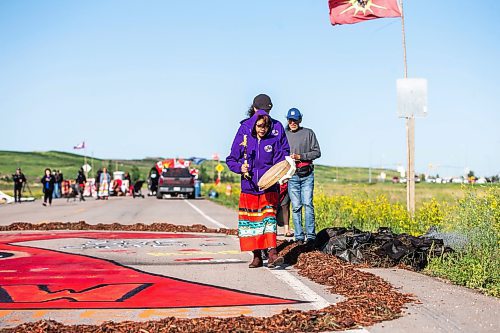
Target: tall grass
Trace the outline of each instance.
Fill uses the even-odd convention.
[[[315,198],[316,225],[318,230],[328,227],[335,226],[354,227],[364,230],[375,230],[380,227],[390,227],[394,232],[401,233],[408,233],[414,235],[419,235],[426,232],[430,226],[441,226],[449,208],[448,204],[440,203],[433,199],[427,202],[423,202],[420,208],[418,209],[414,218],[411,217],[403,204],[399,203],[391,204],[385,195],[378,195],[375,199],[363,198],[343,195],[339,196],[328,196],[324,194],[317,194]]]
[[[476,191],[468,190],[465,198],[461,199],[453,211],[448,217],[444,229],[456,231],[466,236],[468,241],[465,247],[454,253],[445,257],[431,258],[427,271],[435,275],[446,278],[457,284],[478,289],[488,294],[499,297],[500,293],[500,253],[499,249],[500,241],[500,190],[491,188],[485,195],[480,195]]]

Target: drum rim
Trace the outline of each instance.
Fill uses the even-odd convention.
[[[278,182],[283,176],[287,174],[291,167],[287,160],[284,160],[277,163],[267,170],[263,176],[259,179],[258,184],[260,190],[265,190],[269,188]],[[270,179],[263,182],[264,178],[275,166],[278,170],[274,173],[271,174],[273,175],[268,178]],[[285,168],[281,167],[281,165],[287,166]]]

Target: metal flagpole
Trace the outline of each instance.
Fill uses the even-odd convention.
[[[415,135],[415,114],[411,114],[406,116],[406,124],[407,146],[407,209],[413,217],[415,210],[415,181],[414,158],[415,147],[414,143]],[[405,28],[404,23],[404,17],[403,0],[399,0],[401,11],[402,33],[402,40],[404,60],[404,78],[407,79],[408,77],[406,44]]]
[[[88,178],[88,174],[86,164],[87,166],[87,159],[85,140],[83,141],[84,147],[84,169],[85,167],[84,171],[85,177]]]

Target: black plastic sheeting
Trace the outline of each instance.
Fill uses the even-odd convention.
[[[433,238],[425,235],[417,237],[406,234],[396,234],[392,232],[390,228],[381,227],[374,233],[361,231],[355,228],[334,227],[324,229],[318,233],[315,243],[315,247],[325,253],[334,255],[348,262],[357,263],[366,263],[375,267],[392,267],[401,263],[412,267],[416,270],[422,270],[427,264],[429,255],[436,256],[440,256],[445,253],[453,251],[450,247],[445,246],[442,239]]]

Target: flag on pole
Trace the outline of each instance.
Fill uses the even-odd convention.
[[[399,6],[398,0],[329,0],[330,16],[331,25],[351,24],[379,18],[396,17],[401,17],[401,10]]]
[[[85,147],[85,141],[82,141],[81,143],[73,147],[73,149],[84,149]]]

